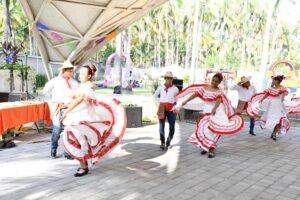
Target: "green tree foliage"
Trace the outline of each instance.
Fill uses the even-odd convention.
[[[21,6],[19,0],[9,0],[9,8],[11,23],[11,27],[14,32],[15,39],[20,42],[21,42],[25,41],[24,45],[26,45],[26,48],[30,48],[28,46],[28,39],[29,35],[28,22],[24,12],[23,11]],[[3,7],[1,3],[0,8],[0,14],[1,12],[0,19],[0,35],[2,38],[4,27],[3,29],[4,24],[3,21],[3,17],[2,12],[3,14]]]
[[[198,44],[197,67],[206,68],[240,69],[251,70],[258,70],[261,64],[264,36],[267,20],[267,14],[268,6],[271,1],[249,0],[199,0],[203,16],[201,30],[201,39]],[[149,13],[131,26],[131,57],[135,65],[140,67],[163,66],[174,64],[189,68],[191,64],[191,60],[193,36],[194,18],[195,7],[194,0],[170,0],[165,4]],[[272,17],[268,58],[268,63],[278,59],[284,58],[290,60],[298,66],[300,62],[300,54],[298,53],[300,48],[300,19],[290,19],[295,21],[293,25],[281,19],[279,13],[288,11],[284,10],[282,3],[287,2],[291,4],[296,1],[284,0],[276,1],[275,9]],[[29,47],[27,41],[29,36],[27,22],[18,0],[10,0],[10,10],[11,14],[12,28],[15,32],[16,39],[21,41],[25,40],[24,46],[27,52]],[[93,58],[96,58],[104,64],[108,56],[115,51],[115,40],[103,46]],[[0,15],[0,35],[2,35],[3,29],[3,17]],[[0,4],[0,11],[2,14],[2,7]]]

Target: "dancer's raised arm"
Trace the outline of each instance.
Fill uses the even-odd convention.
[[[260,103],[264,100],[269,96],[267,92],[259,102]]]
[[[182,102],[182,106],[183,106],[189,102],[190,101],[197,97],[197,94],[195,93],[193,94],[184,101]]]

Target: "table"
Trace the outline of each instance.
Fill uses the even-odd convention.
[[[41,120],[45,120],[49,126],[51,122],[50,116],[50,112],[48,104],[45,102],[35,102],[25,101],[21,101],[19,102],[12,102],[0,103],[0,135],[4,134],[6,130],[10,129],[23,124],[31,122],[35,122]]]

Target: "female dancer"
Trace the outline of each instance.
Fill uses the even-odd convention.
[[[91,80],[94,75],[96,70],[95,66],[89,64],[84,66],[80,70],[79,78],[81,83],[66,111],[62,115],[61,119],[65,127],[63,139],[65,149],[71,156],[79,161],[80,166],[74,176],[77,177],[83,176],[87,174],[89,170],[88,169],[87,160],[91,160],[94,165],[100,157],[104,155],[119,143],[119,142],[123,136],[126,126],[126,115],[124,109],[121,105],[120,102],[115,99],[109,97],[101,98],[100,102],[93,89],[93,84]]]
[[[199,85],[192,85],[188,87],[182,91],[177,95],[177,100],[180,108],[180,101],[184,105],[194,98],[198,97],[205,102],[203,109],[203,115],[199,117],[195,133],[190,137],[189,141],[199,146],[202,150],[201,154],[203,155],[207,153],[209,158],[213,158],[215,155],[215,150],[217,146],[217,143],[221,135],[228,135],[236,133],[240,131],[244,125],[244,121],[242,117],[238,115],[234,115],[234,111],[229,101],[223,92],[220,90],[219,85],[222,82],[223,78],[222,74],[216,73],[213,77],[210,85],[203,84]]]
[[[277,139],[277,134],[279,133],[286,134],[290,127],[290,123],[287,118],[287,114],[291,113],[295,114],[300,112],[300,103],[296,98],[289,101],[284,100],[285,96],[287,96],[288,92],[286,88],[281,85],[281,83],[284,78],[284,76],[279,75],[272,78],[272,86],[267,89],[262,93],[257,94],[253,96],[247,108],[247,114],[251,117],[257,117],[260,110],[264,112],[260,120],[257,121],[263,129],[267,129],[272,131],[271,137],[275,142]]]

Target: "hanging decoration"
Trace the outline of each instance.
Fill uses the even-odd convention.
[[[39,23],[35,23],[31,24],[30,29],[31,32],[35,27],[39,29],[39,30],[50,31],[51,39],[59,41],[63,41],[63,45],[67,46],[68,48],[72,50],[76,48],[76,43],[73,41],[69,39],[66,39],[58,33],[54,31],[51,31],[50,30],[47,26],[43,24],[38,22]],[[88,48],[92,48],[94,42],[91,42],[88,46]]]
[[[38,22],[36,25],[38,29],[43,30],[49,30],[49,28],[45,25],[41,23]]]
[[[114,31],[110,33],[106,36],[107,41],[109,41],[113,39],[117,36],[117,32],[115,31]]]
[[[64,41],[64,45],[65,45],[72,50],[76,48],[76,44],[71,42],[70,40],[66,40]]]
[[[54,40],[63,41],[64,38],[62,36],[55,32],[51,32],[51,36]]]
[[[36,29],[36,23],[32,23],[29,28],[30,33],[35,27]]]
[[[113,39],[117,36],[117,31],[115,31],[117,30],[113,31],[108,34],[104,37],[102,37],[98,39],[95,41],[96,45],[98,45],[106,41],[109,41]]]
[[[100,44],[105,41],[106,38],[105,37],[101,37],[101,38],[96,40],[96,43],[97,45]]]

